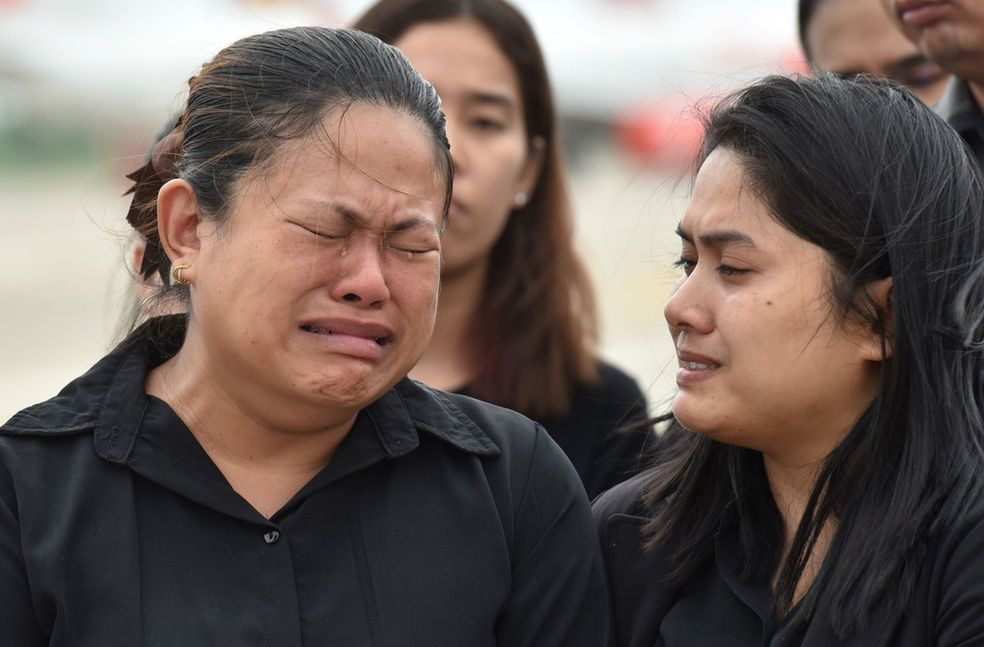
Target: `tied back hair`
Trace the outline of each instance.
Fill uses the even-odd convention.
[[[878,624],[896,622],[912,597],[929,537],[954,526],[981,497],[984,468],[981,373],[984,344],[984,190],[980,169],[956,133],[906,90],[886,80],[862,78],[850,81],[827,75],[816,79],[770,77],[722,101],[708,116],[701,162],[719,146],[737,154],[750,185],[780,225],[824,249],[832,267],[828,278],[831,313],[845,325],[864,325],[879,333],[893,354],[882,362],[877,396],[840,444],[826,459],[784,560],[785,527],[772,496],[760,453],[687,432],[673,434],[673,447],[663,452],[642,495],[654,514],[646,528],[647,548],[665,550],[675,567],[670,578],[683,583],[712,552],[715,533],[730,524],[736,529],[742,577],[766,581],[779,569],[772,601],[777,618],[789,613],[796,588],[822,529],[834,521],[837,529],[820,571],[792,619],[806,623],[822,604],[836,635],[843,640],[866,628],[876,611]],[[892,279],[890,323],[864,287],[888,276]]]
[[[313,134],[327,114],[360,102],[390,108],[417,118],[433,143],[436,171],[445,178],[443,217],[447,219],[453,171],[440,101],[433,87],[421,78],[398,50],[365,33],[320,27],[299,27],[272,31],[244,38],[222,50],[189,81],[189,94],[185,108],[177,118],[174,130],[161,138],[144,167],[127,176],[135,181],[133,201],[127,219],[147,243],[140,275],[146,279],[158,274],[162,287],[158,297],[187,299],[187,286],[170,284],[171,262],[161,248],[156,216],[156,198],[161,185],[173,178],[185,179],[194,190],[203,216],[221,223],[227,218],[238,183],[248,173],[271,161],[283,144]]]

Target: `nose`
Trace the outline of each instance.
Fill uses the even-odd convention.
[[[383,251],[375,241],[367,237],[360,240],[349,239],[336,261],[338,276],[331,289],[331,297],[337,301],[343,301],[363,307],[380,308],[391,298],[384,265]]]
[[[683,331],[688,331],[699,334],[709,334],[714,328],[714,321],[710,297],[696,272],[687,277],[682,277],[675,286],[664,308],[664,316],[672,333]]]

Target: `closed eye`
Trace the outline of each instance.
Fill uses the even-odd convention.
[[[692,273],[696,266],[696,262],[685,258],[681,257],[673,263],[674,267],[683,269],[684,273],[688,276]]]
[[[749,270],[735,268],[729,265],[721,264],[715,269],[721,274],[727,276],[736,276],[744,274]]]
[[[347,236],[319,230],[303,224],[291,221],[291,223],[307,232],[324,239],[333,240],[338,240],[343,239]]]
[[[392,251],[403,255],[410,259],[416,258],[422,255],[438,251],[434,248],[422,248],[389,244],[387,247]]]

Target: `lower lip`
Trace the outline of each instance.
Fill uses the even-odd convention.
[[[387,351],[391,344],[382,347],[373,340],[368,338],[340,333],[327,334],[310,332],[303,329],[299,331],[305,336],[329,351],[359,359],[374,360],[381,358]]]
[[[915,27],[924,27],[938,20],[946,15],[951,9],[950,5],[942,3],[925,4],[912,9],[903,11],[901,15],[901,19],[906,26]]]
[[[703,369],[693,369],[682,367],[679,368],[676,375],[676,382],[679,387],[685,387],[693,385],[708,379],[717,373],[720,367],[716,366],[715,367]]]

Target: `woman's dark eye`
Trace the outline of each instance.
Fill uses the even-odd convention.
[[[504,124],[497,120],[481,117],[472,119],[472,124],[477,130],[492,132],[498,132],[504,129]]]

